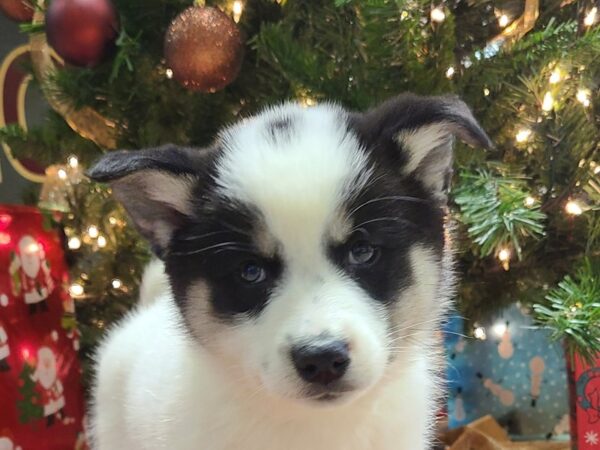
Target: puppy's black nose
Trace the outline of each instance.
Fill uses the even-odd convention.
[[[308,382],[326,385],[342,377],[345,373],[350,363],[349,350],[348,344],[343,341],[336,341],[318,345],[305,345],[292,347],[291,357],[297,371],[301,378]]]

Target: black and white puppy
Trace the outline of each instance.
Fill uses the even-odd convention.
[[[110,152],[89,171],[92,179],[108,182],[141,231],[164,261],[164,269],[155,267],[146,280],[139,309],[111,332],[99,351],[93,420],[94,443],[97,450],[171,449],[176,450],[295,450],[370,449],[423,450],[429,447],[439,394],[438,329],[452,294],[451,254],[445,224],[445,203],[452,162],[453,135],[473,145],[488,147],[491,143],[464,103],[453,97],[424,97],[403,94],[364,114],[351,113],[332,103],[306,109],[290,103],[274,107],[224,130],[211,148],[200,150],[171,146],[135,152]],[[164,279],[167,287],[157,294],[150,291]]]

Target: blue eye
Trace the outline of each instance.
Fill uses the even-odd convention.
[[[240,276],[243,281],[247,283],[254,284],[262,282],[266,279],[266,270],[259,263],[254,261],[243,263],[240,269]]]
[[[348,255],[348,262],[353,265],[363,265],[371,263],[374,261],[377,255],[377,249],[373,246],[367,241],[363,240],[354,243],[350,249]]]

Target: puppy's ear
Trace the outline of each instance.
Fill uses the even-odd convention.
[[[405,94],[390,100],[378,107],[364,114],[351,117],[351,123],[357,132],[362,144],[369,150],[377,154],[387,162],[396,165],[403,176],[412,176],[418,180],[439,200],[445,201],[447,186],[451,175],[453,158],[452,147],[454,136],[473,146],[488,148],[493,146],[488,136],[475,119],[466,104],[455,96],[433,97],[423,97],[410,94]]]
[[[149,240],[158,255],[162,256],[169,243],[175,229],[192,215],[193,207],[192,192],[200,177],[206,174],[206,162],[198,150],[168,146],[138,151],[116,151],[108,153],[98,161],[88,172],[88,176],[96,181],[109,183],[115,196],[124,206],[143,236]]]

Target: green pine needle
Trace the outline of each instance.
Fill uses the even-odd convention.
[[[571,358],[576,354],[589,363],[597,358],[600,351],[600,261],[593,261],[587,258],[574,276],[568,275],[547,295],[545,304],[535,304],[534,309],[537,321],[542,327],[552,330],[552,340],[565,340],[567,350]]]
[[[465,171],[461,172],[459,185],[454,191],[454,200],[460,209],[460,219],[468,228],[468,233],[478,247],[481,256],[486,257],[503,247],[509,245],[514,249],[520,261],[522,257],[523,239],[528,238],[538,238],[544,235],[544,221],[546,217],[540,210],[538,205],[526,206],[526,200],[529,195],[525,178],[507,177],[493,174],[488,170],[481,169],[474,172]]]

